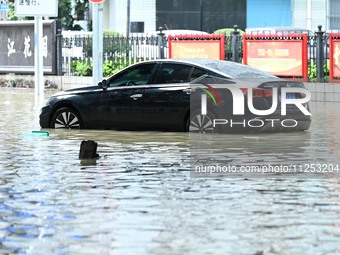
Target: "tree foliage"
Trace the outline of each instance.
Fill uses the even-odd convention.
[[[223,34],[227,36],[231,36],[234,31],[234,28],[221,28],[223,29],[219,29],[213,32],[215,34]],[[240,33],[241,37],[245,32],[243,30],[239,29],[236,30]]]
[[[19,19],[18,18],[15,14],[14,7],[14,3],[10,3],[9,6],[8,18],[6,18],[10,21],[14,21]]]
[[[62,28],[65,30],[72,30],[73,26],[74,19],[71,14],[72,12],[71,1],[69,0],[59,0],[58,3],[58,18],[56,19],[60,19],[62,23]]]

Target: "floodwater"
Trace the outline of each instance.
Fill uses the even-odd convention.
[[[269,178],[245,176],[228,178],[224,175],[211,178],[195,178],[191,175],[190,138],[186,133],[140,132],[49,130],[50,136],[30,136],[31,131],[40,130],[38,119],[39,110],[34,110],[34,94],[32,90],[2,89],[0,93],[0,176],[0,254],[196,254],[299,254],[340,254],[340,179],[334,177],[332,172],[318,174],[317,178],[309,178],[308,174],[297,174],[285,179],[280,175]],[[312,103],[313,124],[309,132],[259,135],[218,135],[200,138],[214,142],[215,148],[209,149],[206,154],[214,155],[214,149],[220,151],[224,147],[232,162],[239,165],[255,162],[264,164],[315,163],[331,163],[333,168],[340,163],[340,104]],[[91,139],[98,143],[99,158],[95,161],[79,161],[78,156],[81,141]]]

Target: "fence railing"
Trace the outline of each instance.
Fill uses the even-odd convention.
[[[131,37],[113,36],[104,36],[103,43],[104,76],[108,76],[114,72],[119,70],[124,67],[137,62],[168,57],[168,41],[162,32],[157,36],[135,36]],[[92,75],[92,39],[91,35],[85,35],[76,37],[61,37],[62,53],[62,70],[65,75]],[[329,73],[329,41],[328,34],[324,33],[319,26],[319,30],[313,35],[308,35],[308,75],[310,81],[315,81],[322,82],[328,79]],[[243,63],[243,42],[242,37],[235,27],[234,32],[225,37],[225,60]]]

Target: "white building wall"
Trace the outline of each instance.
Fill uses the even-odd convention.
[[[318,25],[322,25],[322,30],[336,29],[340,29],[340,10],[337,9],[340,7],[340,0],[292,0],[292,26],[295,27],[306,28],[315,31],[318,29]],[[106,0],[104,3],[104,13],[103,28],[112,30],[120,33],[126,36],[127,24],[127,4],[128,0]],[[156,29],[156,0],[130,0],[130,22],[144,22],[144,33],[153,33]]]
[[[328,26],[330,30],[340,31],[340,1],[338,0],[329,0],[328,13],[329,13],[328,17],[329,17],[327,21],[328,21]]]
[[[109,30],[110,28],[110,1],[106,0],[108,1],[104,1],[103,6],[103,30]]]
[[[140,21],[144,22],[144,32],[147,33],[154,32],[156,29],[156,0],[142,0],[144,1],[136,0],[131,0],[131,12],[130,21],[133,22],[133,21],[140,22]]]
[[[130,22],[144,22],[144,33],[150,33],[156,30],[156,0],[130,0]],[[106,13],[108,20],[103,21],[105,22],[104,27],[109,29],[120,33],[126,36],[128,15],[127,12],[127,6],[128,0],[106,0],[106,4],[107,10],[110,10]]]
[[[306,28],[314,31],[318,29],[318,25],[322,25],[322,29],[324,30],[328,29],[327,15],[328,11],[328,0],[292,0],[292,26],[295,27]]]
[[[327,24],[327,13],[328,7],[327,9],[328,1],[326,0],[313,0],[312,3],[311,9],[312,11],[312,18],[311,22],[312,28],[311,30],[317,30],[318,26],[321,25],[322,25],[323,30],[328,29]]]

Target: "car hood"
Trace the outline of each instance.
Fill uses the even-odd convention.
[[[90,87],[85,87],[70,89],[62,91],[59,92],[53,95],[54,97],[58,96],[69,95],[77,94],[86,93],[98,90],[100,89],[100,90],[102,89],[97,86],[88,86]]]

